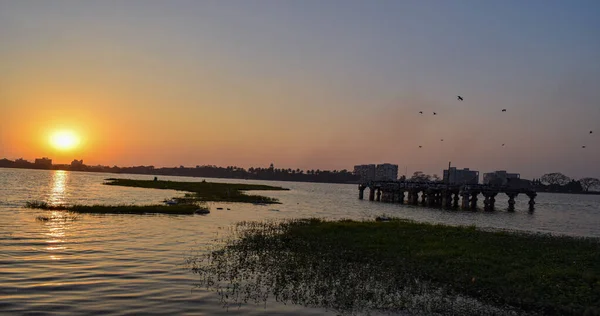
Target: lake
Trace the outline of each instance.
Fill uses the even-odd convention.
[[[109,315],[149,314],[238,315],[309,315],[336,314],[322,309],[293,306],[270,302],[266,306],[250,304],[227,310],[221,306],[215,293],[194,287],[198,279],[186,268],[185,259],[218,244],[218,240],[228,234],[228,228],[236,222],[250,220],[274,220],[303,217],[370,219],[383,214],[421,221],[462,225],[475,225],[481,228],[507,229],[567,235],[600,237],[600,195],[538,194],[535,212],[529,214],[526,195],[517,197],[516,212],[507,212],[507,198],[503,194],[496,197],[496,212],[448,210],[358,200],[358,187],[354,185],[223,179],[207,179],[207,181],[267,184],[286,187],[291,191],[262,191],[258,194],[278,198],[283,204],[266,206],[230,203],[210,203],[211,212],[208,216],[146,215],[70,215],[63,212],[28,209],[22,208],[26,201],[35,200],[71,204],[153,204],[184,193],[174,191],[108,186],[102,184],[106,177],[152,179],[150,175],[131,175],[0,168],[0,312],[12,314],[88,314],[95,313]],[[158,176],[161,180],[200,181],[204,178]],[[35,220],[40,215],[49,216],[48,222]]]

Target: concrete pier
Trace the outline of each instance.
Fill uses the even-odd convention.
[[[405,192],[407,192],[406,197],[406,203],[414,205],[422,205],[431,207],[458,208],[461,201],[460,206],[464,209],[478,209],[478,198],[479,194],[483,194],[483,208],[487,211],[493,211],[496,207],[495,203],[497,194],[502,193],[508,195],[508,211],[514,211],[516,197],[521,193],[527,195],[529,199],[529,210],[533,211],[535,207],[535,200],[537,193],[531,188],[517,188],[506,186],[478,185],[457,185],[434,182],[386,181],[374,181],[366,183],[359,184],[359,199],[364,199],[364,189],[369,188],[369,201],[379,201],[391,203],[405,203]]]

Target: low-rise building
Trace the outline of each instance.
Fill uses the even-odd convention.
[[[479,171],[470,170],[469,168],[459,169],[455,167],[451,167],[448,169],[443,171],[443,182],[449,184],[479,184]]]
[[[503,170],[493,172],[489,173],[485,173],[483,176],[483,184],[495,185],[502,186],[507,185],[511,178],[512,179],[520,179],[520,174],[516,173],[508,173],[507,171]]]
[[[49,159],[48,157],[45,157],[41,158],[36,158],[34,162],[34,164],[38,167],[50,168],[52,165],[52,159]]]

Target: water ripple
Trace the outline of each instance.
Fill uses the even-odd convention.
[[[148,179],[152,176],[59,172],[35,170],[0,169],[0,300],[1,314],[32,315],[88,314],[117,315],[187,314],[234,315],[324,315],[328,311],[268,302],[267,306],[244,305],[237,309],[222,309],[217,294],[193,287],[197,280],[185,267],[185,258],[219,243],[220,238],[228,234],[230,225],[239,221],[319,216],[329,218],[369,218],[384,214],[424,221],[498,228],[600,237],[600,196],[580,196],[539,194],[536,213],[528,214],[526,199],[518,199],[514,214],[502,210],[506,202],[501,195],[497,199],[498,211],[493,213],[461,211],[448,211],[357,200],[357,186],[214,179],[210,181],[263,183],[290,187],[292,191],[263,192],[259,193],[280,199],[284,204],[276,206],[279,212],[270,211],[273,207],[248,204],[208,203],[212,213],[208,216],[130,215],[81,215],[73,220],[61,213],[21,208],[26,201],[38,199],[60,204],[80,203],[84,204],[155,203],[174,196],[181,196],[181,192],[108,186],[102,185],[104,178],[115,177]],[[181,181],[201,181],[196,178],[160,177]],[[42,214],[50,219],[42,223],[34,219]]]

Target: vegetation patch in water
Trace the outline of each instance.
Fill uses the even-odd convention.
[[[598,239],[592,239],[509,232],[493,232],[477,230],[473,227],[457,227],[419,223],[396,219],[385,222],[343,221],[326,221],[311,219],[289,221],[281,223],[240,223],[225,244],[206,255],[188,259],[192,271],[200,275],[199,286],[217,290],[225,307],[248,302],[265,302],[270,298],[287,303],[333,309],[345,314],[400,311],[412,314],[480,315],[506,315],[529,314],[556,315],[597,315],[600,310],[600,244]]]
[[[204,206],[200,206],[196,204],[159,205],[77,205],[50,205],[46,202],[34,201],[26,202],[25,208],[30,208],[48,210],[61,210],[79,213],[106,214],[148,214],[152,213],[171,214],[183,214],[208,213],[208,208]]]
[[[204,182],[186,182],[164,181],[121,179],[109,178],[105,184],[112,185],[143,188],[164,189],[191,192],[192,194],[185,195],[189,198],[192,198],[198,201],[231,202],[256,203],[266,203],[271,204],[278,203],[277,199],[263,196],[246,194],[242,191],[275,190],[289,190],[285,188],[272,186],[251,184],[215,183],[203,181]]]

